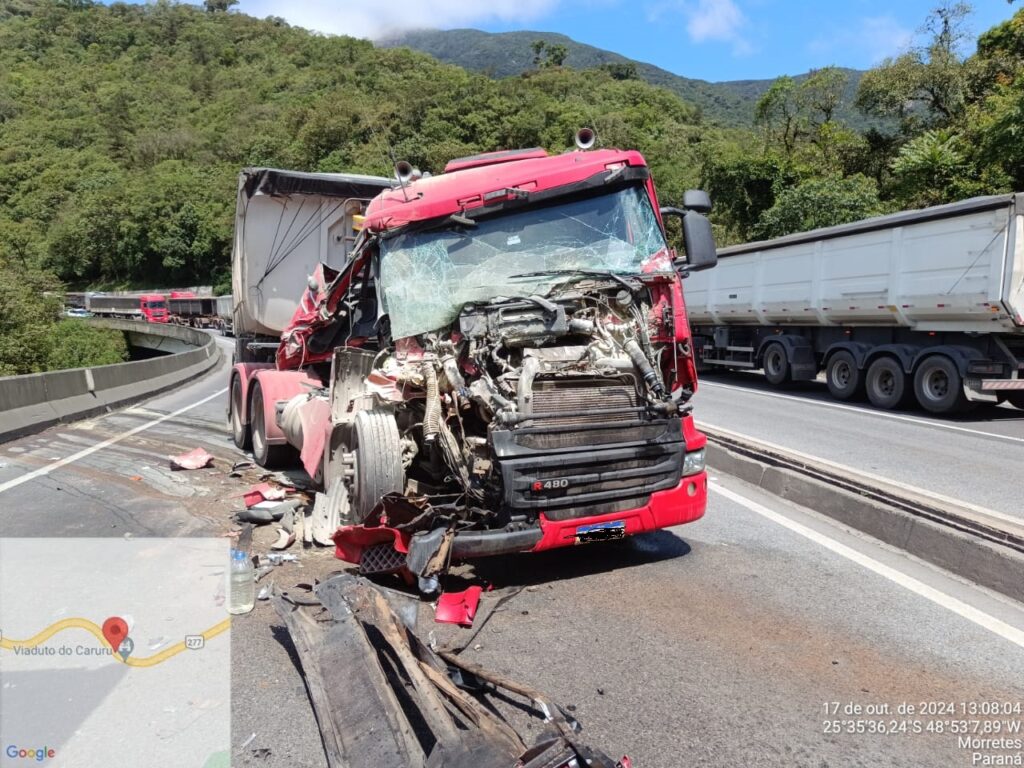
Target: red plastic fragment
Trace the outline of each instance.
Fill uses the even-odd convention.
[[[177,456],[170,457],[170,465],[172,470],[190,470],[202,468],[210,465],[215,458],[203,448],[197,448]]]
[[[274,501],[283,500],[288,492],[293,489],[281,487],[276,487],[266,482],[252,486],[243,496],[244,501],[246,508],[250,508],[263,501]]]
[[[438,600],[435,615],[435,621],[439,623],[455,623],[465,627],[471,627],[476,613],[482,590],[480,586],[473,586],[462,592],[442,594]]]

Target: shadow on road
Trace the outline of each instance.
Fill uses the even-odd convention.
[[[471,561],[468,571],[451,574],[445,586],[447,590],[463,589],[457,581],[465,581],[466,586],[482,579],[493,585],[496,589],[514,586],[530,586],[639,566],[686,556],[692,550],[688,543],[670,531],[659,530],[616,541],[561,548],[537,553],[527,553],[494,557]]]

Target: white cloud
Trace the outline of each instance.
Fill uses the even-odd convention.
[[[645,6],[646,15],[648,22],[658,22],[668,13],[681,12],[685,21],[685,28],[690,39],[695,43],[714,42],[725,42],[731,44],[734,55],[749,55],[754,49],[744,34],[749,20],[733,0],[659,0]]]
[[[708,40],[725,41],[734,41],[739,35],[740,30],[746,22],[746,18],[732,0],[698,0],[697,5],[689,4],[683,9],[687,19],[686,28],[690,38],[696,42],[703,42]]]
[[[838,53],[848,57],[851,51],[856,51],[864,57],[863,65],[875,65],[885,58],[896,56],[908,50],[914,39],[913,31],[901,25],[897,19],[890,15],[863,17],[852,27],[816,38],[808,44],[808,50],[816,54],[832,57]]]
[[[529,22],[542,17],[555,9],[562,0],[490,0],[485,3],[469,3],[464,0],[390,0],[379,5],[364,0],[243,0],[238,7],[242,12],[261,17],[271,15],[283,18],[292,24],[323,32],[375,39],[408,29],[467,27],[487,21],[517,22]]]

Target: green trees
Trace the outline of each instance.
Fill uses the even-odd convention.
[[[980,36],[976,53],[966,57],[963,4],[944,5],[929,20],[922,44],[862,76],[855,103],[875,120],[873,129],[860,132],[838,119],[851,99],[850,73],[830,66],[798,78],[781,78],[758,99],[755,123],[742,130],[708,123],[693,106],[639,78],[635,63],[615,63],[580,72],[568,66],[566,44],[522,43],[535,67],[524,75],[494,80],[404,49],[377,49],[364,40],[313,34],[275,19],[258,20],[232,10],[232,0],[208,0],[200,7],[161,0],[145,4],[50,0],[0,0],[0,259],[80,287],[158,287],[170,284],[227,284],[236,175],[247,164],[390,175],[393,155],[436,173],[453,157],[497,149],[538,145],[562,152],[579,126],[594,126],[601,145],[636,147],[648,157],[665,203],[678,202],[685,188],[705,184],[713,198],[715,232],[723,244],[871,214],[1024,187],[1024,10]]]
[[[81,320],[60,319],[63,303],[60,283],[54,275],[27,266],[23,263],[7,259],[0,255],[0,324],[0,376],[16,375],[65,368],[100,365],[119,362],[127,359],[127,345],[123,334],[93,326]]]

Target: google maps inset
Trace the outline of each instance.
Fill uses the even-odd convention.
[[[130,763],[159,767],[227,768],[230,763],[230,620],[225,609],[225,569],[229,561],[229,546],[225,539],[62,539],[0,539],[0,765],[88,768]]]

